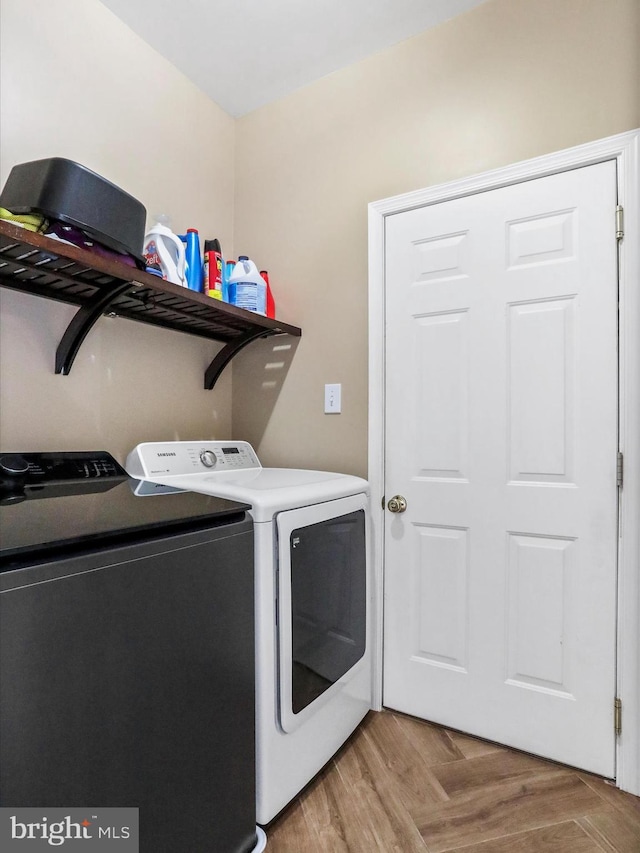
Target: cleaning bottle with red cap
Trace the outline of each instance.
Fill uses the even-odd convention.
[[[203,284],[203,292],[214,299],[223,300],[224,295],[223,290],[224,267],[221,248],[219,240],[217,238],[204,241]]]
[[[261,270],[260,273],[266,284],[266,316],[270,318],[275,318],[275,302],[272,293],[269,280],[269,275],[267,270]]]

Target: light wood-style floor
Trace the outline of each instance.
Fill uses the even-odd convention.
[[[371,712],[344,748],[292,805],[267,828],[267,853],[443,853],[453,851],[468,853],[640,853],[640,798],[624,793],[597,777],[485,742],[393,712]]]

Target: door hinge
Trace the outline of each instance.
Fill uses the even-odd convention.
[[[616,208],[616,238],[619,242],[624,236],[624,211],[622,206],[618,205]]]
[[[614,703],[614,727],[616,736],[620,736],[622,731],[622,702],[620,698],[615,698]]]
[[[617,455],[616,478],[618,488],[622,489],[623,485],[624,471],[624,461],[622,452],[618,452]]]

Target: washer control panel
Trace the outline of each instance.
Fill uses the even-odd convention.
[[[129,455],[125,466],[129,474],[140,479],[157,476],[195,474],[209,473],[214,474],[240,470],[260,469],[262,467],[254,450],[248,442],[203,441],[205,442],[164,442],[139,444]]]
[[[120,480],[126,478],[126,473],[111,455],[105,451],[85,452],[69,452],[33,452],[0,454],[0,480],[19,481],[31,485],[46,483],[55,483],[93,479],[116,478]]]

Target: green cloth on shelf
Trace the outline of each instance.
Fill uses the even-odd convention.
[[[40,214],[14,214],[4,208],[0,207],[0,219],[10,221],[30,231],[42,233],[47,228],[48,223],[45,217]]]

